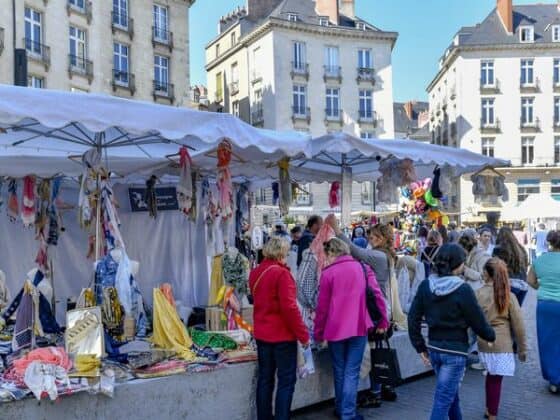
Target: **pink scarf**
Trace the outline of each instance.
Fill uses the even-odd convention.
[[[325,267],[327,258],[324,249],[323,245],[331,239],[336,236],[334,231],[330,225],[326,222],[330,219],[328,218],[334,217],[334,215],[329,215],[313,241],[310,246],[310,248],[317,260],[317,276],[320,277],[322,271]]]

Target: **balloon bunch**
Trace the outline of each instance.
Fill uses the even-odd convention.
[[[407,216],[416,216],[409,219],[416,219],[415,222],[421,219],[428,221],[435,221],[444,216],[440,209],[442,203],[440,200],[434,197],[432,187],[432,179],[428,178],[422,180],[413,182],[407,186],[400,188],[401,195],[404,199],[404,203],[402,204],[403,210]]]

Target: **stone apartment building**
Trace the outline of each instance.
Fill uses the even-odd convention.
[[[195,0],[2,0],[0,11],[0,83],[26,85],[38,88],[104,93],[123,97],[179,106],[189,106],[189,38],[188,26],[189,8]]]
[[[505,178],[510,200],[497,207],[489,207],[475,203],[470,182],[463,179],[460,190],[460,207],[463,220],[480,220],[486,212],[503,211],[525,200],[529,194],[549,194],[560,200],[560,7],[558,3],[526,5],[513,5],[511,0],[496,0],[496,6],[482,22],[459,30],[441,58],[438,72],[428,87],[430,107],[430,129],[434,143],[464,148],[490,156],[511,160],[512,167],[499,170]]]
[[[219,33],[206,47],[206,65],[209,99],[223,106],[224,112],[229,112],[256,126],[280,130],[298,130],[310,133],[314,137],[337,131],[345,131],[364,138],[394,138],[392,78],[392,51],[398,36],[396,32],[386,32],[355,16],[355,0],[248,0],[246,7],[238,8],[219,21]],[[304,185],[296,197],[294,213],[326,213],[331,211],[328,205],[328,185]],[[353,210],[371,210],[373,203],[371,183],[364,183],[353,187]],[[270,204],[271,191],[262,191],[256,201],[260,204]]]

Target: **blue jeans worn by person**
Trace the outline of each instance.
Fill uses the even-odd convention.
[[[459,399],[459,388],[464,376],[467,362],[467,356],[453,354],[430,350],[430,360],[436,374],[437,382],[434,398],[434,401],[430,420],[462,420]]]
[[[335,403],[337,412],[342,420],[353,420],[357,418],[356,407],[356,402],[358,390],[360,369],[365,348],[368,339],[365,337],[354,337],[341,341],[329,342],[328,345],[332,361],[335,391]]]
[[[269,343],[257,340],[258,368],[257,401],[257,412],[258,420],[285,420],[289,419],[293,395],[297,378],[297,342]],[[272,409],[272,401],[275,383],[275,377],[277,377],[277,389],[275,403],[275,413],[273,417]]]

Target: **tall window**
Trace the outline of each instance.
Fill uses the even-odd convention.
[[[239,103],[238,101],[234,101],[232,104],[232,114],[237,117],[239,117],[240,113],[239,112]]]
[[[231,35],[231,45],[234,46],[237,44],[237,34],[236,32],[232,32]]]
[[[162,92],[168,92],[169,88],[169,58],[157,55],[154,55],[154,80],[155,90]]]
[[[554,125],[556,126],[560,126],[560,97],[554,97]]]
[[[369,119],[373,118],[373,101],[372,90],[359,90],[359,117]]]
[[[482,61],[481,64],[481,82],[482,86],[494,86],[495,84],[494,71],[494,62],[492,61]]]
[[[258,89],[254,91],[253,96],[253,105],[259,109],[262,109],[262,90],[260,89]]]
[[[114,78],[115,82],[123,84],[128,86],[129,80],[129,47],[126,45],[118,43],[114,43],[113,63],[114,67]]]
[[[72,26],[71,25],[69,29],[70,49],[70,64],[74,67],[79,68],[85,70],[86,64],[87,51],[86,40],[86,32],[83,30]]]
[[[494,157],[494,146],[495,140],[492,138],[483,138],[482,141],[482,155],[490,157]]]
[[[113,23],[120,26],[124,28],[128,28],[128,0],[113,0]]]
[[[495,124],[494,105],[494,98],[485,98],[481,100],[481,121],[483,126],[489,126]]]
[[[216,44],[215,49],[215,53],[217,59],[220,55],[220,44]]]
[[[220,72],[216,74],[216,81],[215,79],[216,87],[216,100],[221,101],[223,98],[223,77],[221,72]]]
[[[373,68],[372,53],[373,52],[369,49],[359,49],[358,52],[358,68],[369,69]]]
[[[293,110],[294,114],[299,115],[305,115],[306,113],[307,100],[306,99],[306,87],[302,85],[293,85]]]
[[[238,84],[239,82],[239,68],[237,63],[233,63],[231,67],[231,82],[234,84]]]
[[[521,101],[521,122],[523,125],[528,124],[532,124],[534,121],[534,98],[522,98]]]
[[[305,43],[301,42],[293,42],[293,69],[303,71],[306,67],[306,48]]]
[[[42,14],[38,12],[31,8],[25,7],[25,44],[26,50],[32,53],[37,54],[41,54],[42,32]]]
[[[534,27],[532,26],[521,26],[520,29],[520,42],[525,43],[530,43],[534,41]]]
[[[555,136],[554,141],[554,163],[556,164],[560,164],[560,136]]]
[[[297,22],[298,20],[298,15],[294,13],[288,13],[288,20],[291,22]]]
[[[253,50],[252,58],[253,68],[253,80],[256,80],[262,77],[261,66],[261,51],[260,47],[258,47]]]
[[[551,27],[552,37],[552,41],[555,42],[560,42],[560,25],[554,25]]]
[[[525,59],[521,60],[521,84],[524,85],[530,85],[534,83],[534,60],[532,59]]]
[[[556,58],[553,62],[553,80],[555,85],[556,85],[560,84],[560,59]]]
[[[552,179],[551,182],[551,195],[555,200],[560,201],[560,179]]]
[[[335,88],[326,88],[326,116],[329,117],[335,117],[335,118],[340,116],[340,108],[339,104],[340,100],[339,97],[340,93],[339,89]]]
[[[540,179],[519,179],[517,183],[518,191],[518,202],[523,202],[529,195],[534,194],[540,194]]]
[[[82,10],[85,9],[85,0],[69,0],[69,4],[74,6],[75,8],[82,9]]]
[[[522,164],[524,165],[528,165],[533,164],[534,160],[534,138],[530,137],[522,137]]]
[[[31,75],[32,76],[28,76],[28,87],[35,88],[44,88],[44,80],[43,78]]]
[[[325,48],[325,63],[326,69],[328,73],[338,73],[339,63],[339,51],[338,47],[329,46]]]
[[[154,4],[153,7],[153,15],[154,37],[162,41],[168,41],[169,34],[168,29],[169,25],[168,14],[168,8],[160,5]]]

